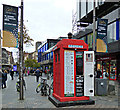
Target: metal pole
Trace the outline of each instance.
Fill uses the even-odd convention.
[[[20,82],[20,100],[23,100],[24,98],[23,84],[23,0],[21,0],[21,23],[20,27],[21,25],[20,30],[20,46],[19,47],[20,51],[19,49],[20,55],[20,75],[19,73],[20,77],[19,75],[20,80],[19,78]]]
[[[1,40],[1,29],[0,31],[0,70],[2,70],[2,53]]]
[[[96,17],[95,12],[96,14],[95,9],[95,0],[94,0],[93,5],[93,50],[95,53],[95,38],[96,34],[95,36],[96,24],[95,19]]]

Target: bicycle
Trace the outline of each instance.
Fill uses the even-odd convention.
[[[20,92],[20,80],[16,82],[16,86],[17,92]],[[24,78],[23,80],[23,85],[26,91],[26,84]]]
[[[50,95],[50,88],[48,84],[47,83],[47,79],[41,78],[41,83],[39,83],[36,89],[37,94],[38,93],[41,92],[42,97],[43,95],[48,96]]]
[[[53,91],[53,73],[51,76],[51,83],[49,87],[49,94],[50,96]]]

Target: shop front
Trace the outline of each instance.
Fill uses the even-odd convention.
[[[97,71],[100,70],[101,72],[100,78],[105,79],[113,80],[117,80],[117,75],[118,77],[117,73],[118,75],[117,70],[117,59],[116,55],[109,55],[111,54],[104,56],[97,56],[97,60],[96,58],[97,64]]]

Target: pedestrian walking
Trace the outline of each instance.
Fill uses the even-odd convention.
[[[27,73],[29,77],[30,73],[29,69],[28,68]]]
[[[3,73],[2,71],[2,89],[6,88],[7,75],[7,74],[8,73],[6,69]]]
[[[10,75],[12,80],[14,80],[14,73],[13,69],[11,70],[10,71]]]
[[[39,82],[39,78],[41,75],[41,73],[39,69],[38,69],[35,71],[36,81]]]
[[[30,75],[33,75],[34,72],[33,67],[30,71]]]

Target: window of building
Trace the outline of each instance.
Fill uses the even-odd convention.
[[[48,59],[48,52],[47,54],[47,61]]]
[[[44,46],[44,51],[46,51],[46,43]]]
[[[50,58],[49,54],[51,53],[48,53],[48,61]]]
[[[101,74],[100,73],[100,77],[102,77],[102,61],[98,61],[97,64],[97,71],[96,76],[98,73],[99,70]]]
[[[94,2],[90,1],[88,3],[88,13],[93,10],[93,3]]]
[[[93,40],[93,33],[92,33],[87,36],[88,46],[90,48],[92,48]]]
[[[51,52],[51,59],[53,59],[53,52]]]
[[[116,79],[116,60],[111,60],[110,63],[110,79]]]
[[[107,42],[110,43],[116,41],[116,22],[113,23],[109,25],[108,25],[107,38]]]
[[[81,18],[85,16],[86,14],[86,0],[83,1],[83,0],[81,2]]]
[[[110,61],[103,61],[103,80],[105,78],[109,78],[109,65]]]

